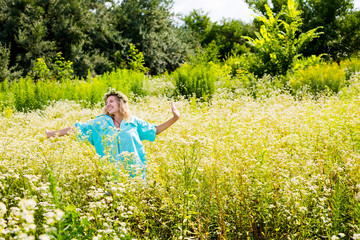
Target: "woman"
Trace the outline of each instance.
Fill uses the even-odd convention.
[[[88,140],[91,144],[95,146],[96,151],[101,157],[108,156],[111,162],[121,162],[125,168],[129,172],[132,177],[139,175],[139,170],[143,178],[145,178],[145,169],[146,165],[144,145],[140,142],[144,140],[154,141],[156,136],[168,128],[180,118],[180,113],[171,101],[171,108],[173,113],[173,117],[160,125],[154,125],[132,115],[129,107],[128,98],[120,92],[114,89],[110,89],[104,96],[104,100],[106,104],[103,111],[103,114],[92,120],[86,123],[77,123],[72,127],[68,127],[60,130],[52,131],[46,131],[46,136],[49,138],[57,135],[62,136],[75,131],[79,132],[80,139],[84,140]]]

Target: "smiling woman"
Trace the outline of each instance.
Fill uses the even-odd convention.
[[[81,140],[89,141],[95,148],[97,153],[102,157],[108,156],[111,162],[122,164],[129,173],[131,177],[140,176],[145,179],[146,160],[145,157],[145,151],[142,140],[154,141],[157,135],[168,128],[180,118],[180,113],[171,101],[171,106],[173,117],[161,124],[156,126],[132,115],[129,106],[128,98],[120,92],[110,88],[109,92],[105,93],[104,98],[106,105],[103,110],[103,114],[88,122],[84,123],[77,123],[72,127],[68,127],[60,130],[50,131],[45,130],[48,138],[56,136],[63,136],[75,131]]]

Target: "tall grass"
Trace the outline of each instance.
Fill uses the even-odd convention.
[[[4,109],[6,107],[13,107],[19,111],[26,111],[40,109],[46,106],[52,101],[65,100],[74,100],[78,102],[82,102],[82,105],[88,107],[93,106],[102,100],[103,94],[107,91],[110,86],[127,94],[132,94],[140,96],[144,94],[144,83],[147,79],[143,73],[133,71],[125,69],[119,69],[112,72],[86,80],[78,79],[71,80],[67,78],[60,82],[48,79],[43,79],[36,82],[29,76],[25,78],[20,78],[18,81],[9,83],[10,82],[5,81],[1,84],[0,99],[0,109]]]
[[[155,96],[182,97],[209,102],[215,93],[231,91],[243,94],[249,93],[256,98],[264,95],[269,96],[274,89],[290,91],[295,95],[306,91],[315,96],[323,93],[338,93],[344,87],[349,86],[349,79],[360,70],[360,61],[356,59],[342,61],[339,65],[335,63],[331,64],[322,62],[320,57],[310,57],[297,62],[289,73],[285,76],[272,77],[269,75],[259,78],[248,72],[244,66],[246,59],[233,57],[222,63],[207,63],[185,64],[172,73],[151,77],[136,71],[124,69],[117,69],[109,73],[85,80],[76,78],[71,80],[65,73],[58,76],[66,76],[59,79],[50,76],[34,79],[31,75],[13,82],[4,81],[0,83],[0,112],[6,108],[21,111],[28,111],[43,108],[54,101],[63,100],[73,100],[85,107],[91,107],[97,104],[110,86],[117,89],[132,97],[155,95]]]
[[[42,110],[25,113],[4,113],[0,120],[0,237],[15,238],[20,236],[51,237],[58,239],[208,239],[326,239],[358,239],[360,232],[360,117],[359,78],[354,78],[350,87],[337,96],[314,99],[303,97],[301,102],[286,94],[275,94],[267,98],[236,97],[227,95],[226,98],[214,96],[210,103],[194,103],[183,100],[175,102],[183,117],[167,131],[158,136],[154,143],[144,142],[147,153],[147,185],[143,185],[141,181],[130,180],[105,160],[99,160],[92,146],[76,140],[73,135],[60,138],[46,139],[43,133],[45,128],[56,129],[71,125],[78,121],[86,121],[98,115],[100,107],[86,108],[72,101],[56,102]],[[167,98],[144,97],[132,104],[132,111],[139,117],[156,124],[165,121],[171,114]],[[104,194],[108,191],[112,192],[111,196]]]
[[[337,93],[344,87],[348,84],[347,80],[347,74],[345,69],[336,63],[322,63],[309,67],[305,69],[299,69],[289,78],[291,79],[289,84],[291,88],[294,92],[301,90],[305,87],[307,87],[309,92],[310,92],[314,95],[321,93],[325,91]]]

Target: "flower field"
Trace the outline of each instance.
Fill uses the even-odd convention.
[[[46,139],[44,129],[58,129],[89,120],[100,114],[101,107],[85,108],[72,101],[57,101],[44,109],[26,113],[14,112],[9,108],[4,110],[0,118],[0,238],[5,239],[268,239],[360,239],[360,84],[354,81],[349,88],[335,96],[326,96],[316,99],[304,96],[299,100],[288,94],[273,93],[271,97],[255,99],[250,97],[227,94],[216,94],[210,103],[200,103],[180,99],[175,102],[181,113],[181,119],[153,142],[144,142],[147,153],[147,176],[146,183],[138,179],[130,179],[114,165],[104,159],[100,160],[90,144],[78,141],[74,135],[58,138]],[[171,116],[169,99],[151,96],[139,99],[131,104],[133,114],[155,124],[163,122]]]

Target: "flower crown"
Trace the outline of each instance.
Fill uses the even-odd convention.
[[[123,100],[126,104],[127,100],[127,98],[124,94],[119,91],[116,91],[116,89],[110,87],[108,92],[104,94],[103,101],[106,102],[107,98],[112,95],[114,95],[118,97],[118,98]]]

